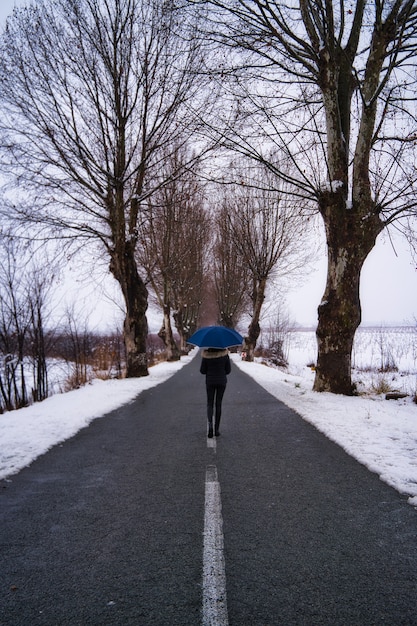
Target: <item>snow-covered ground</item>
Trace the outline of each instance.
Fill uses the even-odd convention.
[[[243,363],[238,355],[233,355],[234,363],[252,377],[273,395],[284,402],[380,477],[400,492],[409,496],[409,503],[417,507],[417,405],[411,400],[416,391],[417,371],[415,349],[416,336],[412,331],[402,337],[389,335],[383,340],[375,330],[373,339],[369,333],[360,339],[365,344],[355,346],[355,363],[362,368],[354,372],[361,395],[352,398],[325,393],[318,394],[312,391],[314,373],[309,365],[315,361],[314,333],[294,332],[287,347],[290,365],[286,371],[272,368],[260,363]],[[81,389],[54,396],[41,403],[16,411],[0,415],[0,479],[13,480],[10,477],[53,446],[72,436],[94,419],[123,404],[130,402],[143,390],[161,383],[190,361],[199,351],[195,350],[187,357],[183,357],[179,363],[162,363],[151,368],[149,376],[143,379],[112,380],[106,381],[97,380]],[[389,348],[392,366],[395,361],[402,366],[398,371],[378,372],[378,360],[382,359]],[[375,392],[387,387],[409,392],[409,396],[402,400],[385,400],[385,394]]]
[[[124,404],[131,402],[143,391],[163,382],[190,361],[194,354],[183,358],[178,363],[161,363],[151,368],[149,376],[144,378],[113,380],[105,380],[96,379],[82,388],[65,393],[52,396],[40,403],[36,403],[31,406],[0,415],[0,480],[15,474],[53,446],[62,442],[76,434],[79,430],[87,426],[93,420]]]

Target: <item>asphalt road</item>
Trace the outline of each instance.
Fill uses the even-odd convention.
[[[401,496],[233,366],[224,400],[221,436],[211,448],[206,437],[204,378],[198,373],[199,357],[164,383],[143,393],[133,402],[97,420],[62,445],[56,447],[8,481],[0,482],[0,626],[199,626],[202,622],[203,535],[206,469],[215,467],[220,486],[224,537],[224,556],[229,626],[403,626],[417,623],[417,511]]]

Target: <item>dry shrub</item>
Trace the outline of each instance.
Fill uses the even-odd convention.
[[[371,386],[371,391],[377,394],[384,394],[394,390],[393,389],[392,387],[389,383],[384,376],[381,376],[376,379],[376,381],[373,380]]]
[[[74,370],[71,375],[66,378],[63,384],[63,391],[66,392],[78,389],[91,381],[93,377],[89,374],[87,370],[79,371]]]

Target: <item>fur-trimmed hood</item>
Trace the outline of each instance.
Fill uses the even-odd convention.
[[[225,356],[229,354],[229,351],[226,349],[220,349],[216,350],[212,349],[203,349],[202,353],[202,357],[208,359],[212,359],[221,357]]]

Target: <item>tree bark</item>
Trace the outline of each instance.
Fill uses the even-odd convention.
[[[158,335],[164,342],[166,348],[167,358],[167,362],[172,362],[180,360],[181,354],[179,349],[175,341],[173,334],[170,313],[171,315],[170,307],[164,304],[163,316],[164,314],[162,327],[159,332]]]
[[[260,334],[260,326],[259,322],[262,308],[265,297],[265,293],[267,281],[267,278],[263,278],[258,281],[254,281],[254,287],[252,296],[253,304],[253,309],[251,322],[248,329],[248,334],[244,339],[244,350],[246,354],[245,361],[253,362],[255,349],[258,338]]]
[[[351,395],[355,392],[351,377],[351,356],[355,334],[361,320],[361,309],[359,289],[361,271],[367,256],[374,246],[376,238],[383,228],[382,223],[376,214],[369,212],[359,221],[355,208],[348,209],[342,193],[323,193],[320,202],[320,211],[326,226],[328,253],[328,267],[326,287],[322,301],[318,308],[318,324],[316,332],[318,347],[318,356],[314,386],[314,391]]]
[[[180,350],[181,354],[188,354],[191,348],[191,345],[187,345],[187,337],[191,336],[197,328],[197,326],[194,320],[198,318],[198,311],[197,307],[188,314],[190,310],[195,308],[193,307],[183,306],[174,311],[173,315],[175,326],[180,338]]]
[[[148,292],[144,283],[138,273],[134,253],[134,242],[129,241],[124,244],[124,249],[113,255],[110,269],[115,278],[119,282],[124,298],[126,309],[124,324],[124,338],[126,353],[126,378],[148,376],[147,346],[146,342],[148,331],[146,312],[148,304]]]

